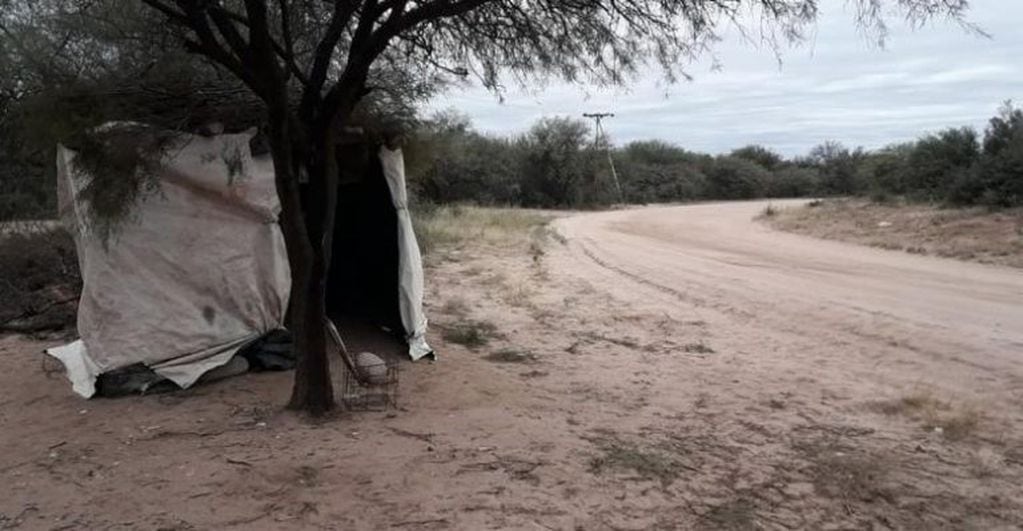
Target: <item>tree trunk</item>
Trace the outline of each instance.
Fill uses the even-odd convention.
[[[286,112],[275,112],[272,106],[269,123],[270,143],[273,157],[276,185],[282,208],[280,222],[286,245],[292,278],[288,326],[293,336],[293,348],[297,359],[294,385],[288,407],[320,416],[335,406],[327,349],[325,324],[326,310],[325,291],[328,266],[321,231],[311,231],[310,217],[318,217],[309,213],[303,203],[297,177],[296,139],[302,136],[292,130]],[[312,204],[312,211],[321,210]]]
[[[320,415],[332,409],[335,405],[329,360],[327,353],[325,320],[326,314],[325,293],[326,271],[322,253],[314,252],[312,263],[297,275],[293,274],[291,327],[297,360],[294,384],[289,404],[289,408],[308,412],[313,415]]]
[[[329,271],[338,188],[338,171],[335,157],[334,132],[349,115],[358,99],[359,90],[350,87],[312,124],[291,120],[285,98],[278,102],[268,102],[270,113],[269,125],[278,193],[282,205],[281,220],[292,273],[291,302],[289,306],[291,332],[297,360],[294,384],[288,407],[319,416],[335,407],[325,327],[327,275]],[[297,178],[300,164],[309,178],[304,190],[300,189]],[[365,81],[364,74],[354,86],[361,87]]]

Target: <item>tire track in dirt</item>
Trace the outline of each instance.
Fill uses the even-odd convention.
[[[663,453],[696,468],[675,492],[707,527],[825,527],[939,528],[955,521],[966,527],[986,528],[1023,522],[1023,499],[1013,486],[1023,477],[1015,449],[1023,439],[1023,416],[1016,405],[1023,394],[1023,355],[1016,346],[1023,338],[1023,272],[812,239],[773,231],[753,220],[766,206],[765,201],[647,208],[585,214],[559,219],[553,224],[565,244],[549,254],[552,276],[559,287],[581,282],[596,291],[571,311],[579,323],[602,323],[604,335],[628,334],[631,342],[640,345],[667,338],[675,346],[654,354],[635,349],[593,353],[577,362],[563,361],[581,379],[588,379],[593,401],[615,387],[614,375],[644,374],[644,403],[626,408],[616,424],[604,424],[613,447]],[[936,400],[947,416],[962,410],[968,436],[944,439],[933,417],[898,408],[916,401]],[[700,322],[700,343],[708,354],[693,357],[683,345],[696,338],[686,322]],[[583,425],[600,425],[600,415],[578,413]],[[674,325],[665,331],[651,324],[659,315]],[[609,323],[616,313],[644,317]]]
[[[752,220],[767,203],[747,202],[637,209],[576,216],[559,220],[555,225],[568,243],[569,257],[563,258],[562,267],[576,269],[578,276],[604,284],[624,300],[649,305],[660,304],[666,311],[684,304],[715,311],[728,322],[725,326],[756,329],[782,340],[817,336],[823,344],[848,350],[893,347],[913,366],[930,365],[931,377],[970,393],[975,387],[970,380],[997,373],[1019,377],[1022,357],[1017,347],[1023,340],[1023,271],[899,253],[818,240],[773,231]],[[624,288],[606,277],[598,279],[580,261],[588,261],[637,289]],[[970,379],[949,372],[949,363],[975,372]],[[642,286],[668,295],[655,303]]]

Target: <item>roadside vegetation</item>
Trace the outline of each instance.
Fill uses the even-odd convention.
[[[626,204],[792,197],[861,196],[880,203],[904,202],[996,208],[1023,206],[1023,111],[1006,102],[982,133],[970,128],[951,128],[921,137],[918,141],[888,146],[873,152],[828,141],[814,148],[804,156],[787,159],[763,146],[751,145],[720,155],[701,154],[661,140],[636,141],[611,149]],[[412,137],[407,149],[411,190],[420,203],[437,204],[462,203],[543,208],[593,208],[617,203],[603,150],[594,148],[586,123],[570,118],[542,118],[526,134],[510,137],[491,136],[476,131],[467,117],[447,111],[424,123]]]
[[[469,205],[438,205],[427,202],[416,206],[413,215],[414,228],[423,254],[428,255],[439,249],[456,248],[465,242],[498,244],[526,240],[531,232],[543,226],[555,216],[551,213],[510,208],[485,208]]]
[[[749,145],[725,154],[698,153],[661,140],[638,141],[610,148],[625,202],[631,204],[767,198],[860,196],[878,203],[913,203],[1000,208],[1023,206],[1023,111],[1005,102],[982,133],[970,128],[951,128],[921,137],[916,141],[888,146],[875,151],[849,148],[837,142],[825,142],[801,156],[788,159],[763,146]],[[410,131],[405,147],[410,194],[419,214],[436,218],[417,227],[423,244],[428,247],[435,238],[457,238],[480,228],[473,223],[484,222],[483,235],[528,222],[544,215],[536,211],[520,215],[508,210],[496,220],[483,220],[479,211],[462,205],[531,208],[602,208],[618,202],[603,147],[595,150],[587,123],[573,118],[543,118],[525,133],[502,138],[475,131],[468,117],[448,110],[421,122]],[[51,149],[28,150],[18,128],[22,119],[13,109],[0,119],[0,128],[13,133],[0,136],[0,154],[7,178],[0,180],[0,220],[54,217],[56,201]]]
[[[32,333],[67,331],[74,326],[81,283],[73,239],[63,230],[44,223],[25,223],[0,228],[0,333],[9,332]]]
[[[774,228],[820,238],[837,240],[891,250],[899,250],[922,255],[936,256],[1023,268],[1023,208],[999,209],[993,210],[986,207],[957,208],[926,203],[915,203],[900,199],[877,203],[865,198],[830,199],[795,208],[774,208],[771,215],[763,213],[761,219]]]
[[[877,402],[871,405],[875,411],[891,417],[900,416],[920,423],[922,429],[933,432],[953,441],[961,441],[975,434],[984,419],[983,411],[974,406],[966,404],[956,405],[938,398],[931,391],[921,390],[893,400]]]

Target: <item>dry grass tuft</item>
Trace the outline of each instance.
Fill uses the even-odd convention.
[[[651,447],[642,447],[638,444],[622,440],[609,434],[588,439],[598,447],[600,454],[591,458],[589,465],[590,472],[597,475],[607,472],[631,472],[643,480],[656,480],[660,482],[662,487],[666,487],[675,481],[686,468],[676,457],[662,450]]]
[[[739,497],[714,506],[701,517],[708,523],[707,529],[721,530],[750,531],[761,529],[756,520],[756,505],[752,500],[744,497]]]
[[[503,297],[506,303],[513,307],[528,308],[532,308],[532,297],[536,294],[535,290],[524,284],[521,283],[514,286],[507,286]]]
[[[862,442],[852,439],[871,432],[848,426],[812,425],[800,438],[793,441],[793,448],[799,452],[809,465],[805,470],[818,495],[847,502],[868,502],[884,501],[894,504],[901,492],[889,475],[898,468],[898,462],[889,455],[865,450]]]
[[[684,345],[683,349],[686,353],[707,354],[712,354],[716,352],[714,349],[704,343],[705,342],[699,341],[701,342],[691,343]]]
[[[976,407],[966,406],[954,407],[951,403],[938,399],[930,391],[918,391],[897,399],[872,403],[870,407],[876,411],[891,416],[902,416],[922,422],[924,429],[939,433],[949,440],[957,441],[965,439],[976,432],[980,426],[984,416],[982,411]]]
[[[470,310],[469,306],[465,299],[461,297],[455,297],[447,300],[440,310],[444,313],[450,315],[461,317],[468,315]]]
[[[486,355],[484,359],[497,363],[531,363],[537,361],[536,355],[526,350],[511,348],[505,348]]]
[[[983,415],[980,410],[973,408],[964,408],[947,415],[939,416],[933,419],[929,422],[935,430],[940,429],[941,433],[948,439],[956,441],[966,439],[975,433],[981,425]]]
[[[1007,458],[994,449],[988,446],[984,446],[976,450],[971,457],[970,467],[974,474],[979,477],[991,477],[1003,472],[1007,463]]]
[[[441,326],[442,338],[448,342],[462,345],[471,349],[479,348],[488,344],[492,338],[499,337],[496,325],[488,321],[467,320],[453,325]]]
[[[931,412],[941,410],[948,410],[950,406],[934,397],[929,391],[917,391],[913,393],[897,399],[875,402],[870,405],[872,409],[884,414],[892,416],[899,415],[913,416],[921,414],[923,412]]]
[[[524,209],[502,208],[491,208],[457,205],[423,208],[416,211],[413,216],[417,237],[424,254],[429,254],[436,250],[459,245],[471,241],[474,245],[485,244],[505,245],[512,243],[524,243],[529,241],[533,230],[546,224],[555,216],[551,214]]]
[[[827,455],[822,455],[813,461],[812,477],[816,492],[832,498],[870,502],[880,499],[892,502],[897,497],[888,484],[887,469],[883,461],[873,457],[841,452],[831,452]]]

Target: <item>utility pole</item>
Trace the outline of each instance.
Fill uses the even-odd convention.
[[[603,146],[605,150],[617,196],[620,204],[624,204],[624,199],[611,154],[609,142],[606,142],[606,135],[602,125],[603,118],[610,118],[616,116],[612,113],[584,113],[583,116],[594,120],[595,124],[594,149],[599,149],[603,140]]]

